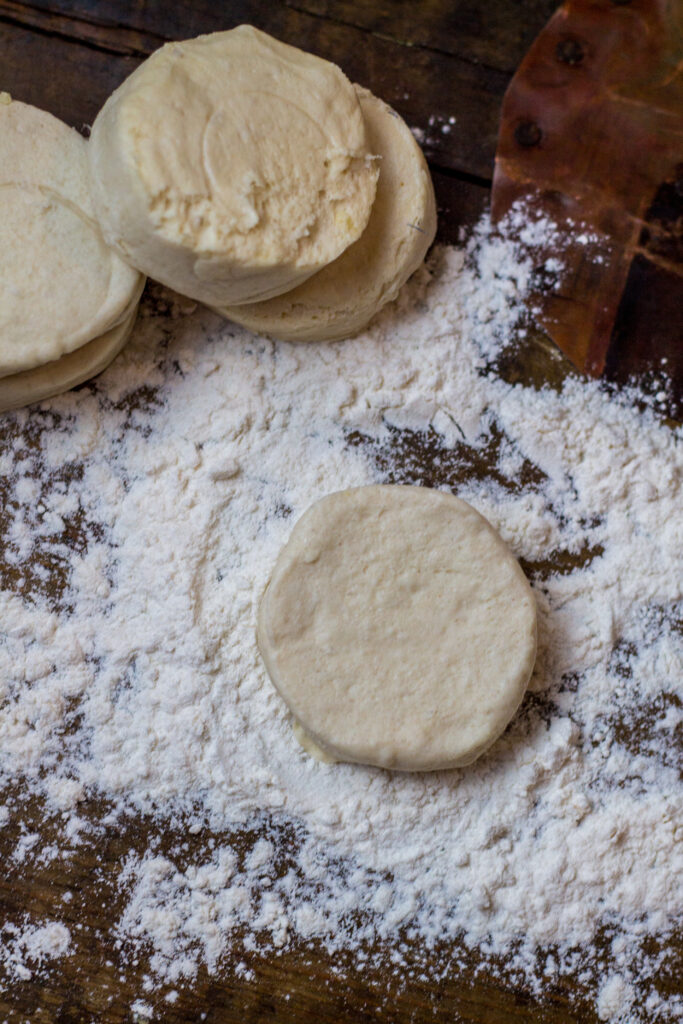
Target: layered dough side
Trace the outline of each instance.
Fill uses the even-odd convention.
[[[265,302],[215,309],[221,314],[257,332],[288,341],[339,340],[354,335],[364,328],[383,306],[394,299],[405,282],[422,263],[436,232],[436,205],[430,174],[423,155],[405,122],[386,104],[361,87],[356,86],[365,122],[369,148],[380,156],[380,172],[375,200],[368,224],[362,236],[331,264],[291,291]]]
[[[0,412],[23,407],[46,399],[69,390],[101,373],[121,351],[129,338],[136,320],[139,300],[145,281],[141,279],[138,289],[130,305],[118,323],[100,336],[58,359],[19,373],[8,375],[0,378]]]
[[[282,43],[247,25],[235,29],[165,46],[151,56],[109,98],[94,123],[89,146],[93,199],[107,242],[141,270],[182,293],[214,306],[262,300],[290,289],[335,259],[364,232],[374,199],[378,169],[368,150],[362,112],[353,86],[335,65]]]

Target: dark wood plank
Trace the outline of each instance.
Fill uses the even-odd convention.
[[[110,93],[135,67],[139,61],[135,58],[116,55],[10,24],[0,22],[0,51],[2,55],[2,88],[15,98],[45,109],[79,130],[91,124],[104,101]]]
[[[19,0],[0,0],[0,21],[31,29],[34,33],[81,43],[103,51],[126,56],[135,56],[141,59],[168,40],[169,36],[155,32],[148,28],[137,29],[132,20],[130,25],[118,22],[110,17],[98,17],[96,5],[93,10],[80,12],[77,5],[66,3],[26,3]],[[104,3],[101,6],[105,15],[108,4]]]

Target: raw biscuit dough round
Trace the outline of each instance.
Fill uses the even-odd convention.
[[[89,193],[86,141],[73,129],[46,112],[12,99],[5,93],[0,96],[0,376],[12,375],[57,359],[102,335],[126,316],[134,296],[139,295],[142,277],[107,247],[94,216]]]
[[[143,63],[108,99],[94,123],[89,146],[94,203],[107,240],[131,263],[175,290],[211,305],[225,305],[264,299],[293,287],[331,261],[360,236],[367,222],[375,194],[378,169],[368,153],[362,114],[354,88],[336,65],[282,43],[246,24],[230,30],[164,46]]]
[[[380,156],[380,169],[375,200],[367,226],[360,239],[347,248],[335,261],[291,291],[264,302],[217,309],[219,313],[257,332],[288,341],[333,341],[349,337],[363,329],[381,308],[396,297],[401,287],[422,263],[436,232],[436,205],[431,178],[424,156],[405,122],[385,103],[360,86],[356,86],[364,118],[369,149]]]
[[[128,340],[137,317],[139,298],[144,284],[143,280],[137,295],[121,321],[102,335],[56,360],[16,374],[0,377],[0,413],[13,409],[17,409],[46,399],[69,390],[101,373],[121,351]]]
[[[276,564],[258,611],[258,644],[271,679],[297,721],[317,746],[334,759],[402,770],[432,770],[468,764],[485,751],[502,732],[518,708],[533,668],[536,650],[536,607],[532,591],[519,565],[493,527],[469,505],[449,494],[420,487],[377,485],[336,492],[313,505],[297,523]]]

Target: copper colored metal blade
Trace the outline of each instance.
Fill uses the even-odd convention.
[[[498,221],[517,200],[525,200],[535,212],[545,214],[562,228],[562,252],[546,250],[543,256],[560,256],[564,269],[560,291],[538,296],[543,327],[577,367],[597,377],[621,361],[635,373],[640,368],[677,364],[683,389],[683,0],[567,0],[538,36],[512,80],[503,102],[492,197],[492,217]],[[654,289],[668,309],[648,309],[648,296],[632,296],[633,288]]]

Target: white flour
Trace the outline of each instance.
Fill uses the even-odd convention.
[[[70,938],[69,930],[62,924],[53,921],[42,926],[26,922],[22,928],[12,924],[0,925],[0,964],[16,979],[22,981],[32,980],[34,971],[46,961],[69,954]]]
[[[683,1001],[663,994],[657,982],[671,969],[665,946],[681,904],[683,798],[675,752],[682,716],[683,460],[680,434],[592,384],[570,376],[560,391],[507,384],[492,367],[513,336],[534,261],[481,230],[467,250],[446,250],[360,338],[340,344],[292,346],[257,339],[201,309],[163,311],[149,301],[132,343],[96,385],[9,418],[8,441],[0,451],[7,587],[0,595],[0,766],[65,814],[65,856],[85,827],[75,810],[86,794],[99,791],[116,804],[158,814],[160,836],[167,816],[221,833],[196,863],[182,852],[129,854],[119,880],[129,900],[114,928],[131,956],[138,941],[154,952],[147,987],[185,984],[204,961],[211,970],[243,970],[241,950],[276,950],[302,938],[356,951],[360,963],[374,944],[391,949],[399,970],[406,938],[426,948],[447,940],[455,951],[442,973],[458,971],[459,949],[505,959],[507,973],[537,990],[570,972],[605,1021],[683,1020]],[[540,605],[540,652],[528,699],[504,737],[475,765],[458,771],[412,776],[316,762],[304,755],[293,738],[284,708],[267,679],[254,642],[255,608],[269,571],[296,518],[317,498],[341,487],[385,480],[429,484],[437,477],[486,515],[528,567]],[[244,858],[236,854],[229,829],[259,820],[262,834]],[[284,854],[279,841],[289,822],[296,826],[297,843]],[[10,804],[0,826],[17,830],[19,809]],[[63,581],[58,598],[48,596],[47,580],[55,573]],[[68,952],[68,935],[58,934],[53,954]],[[16,856],[29,860],[35,851],[26,838]]]

